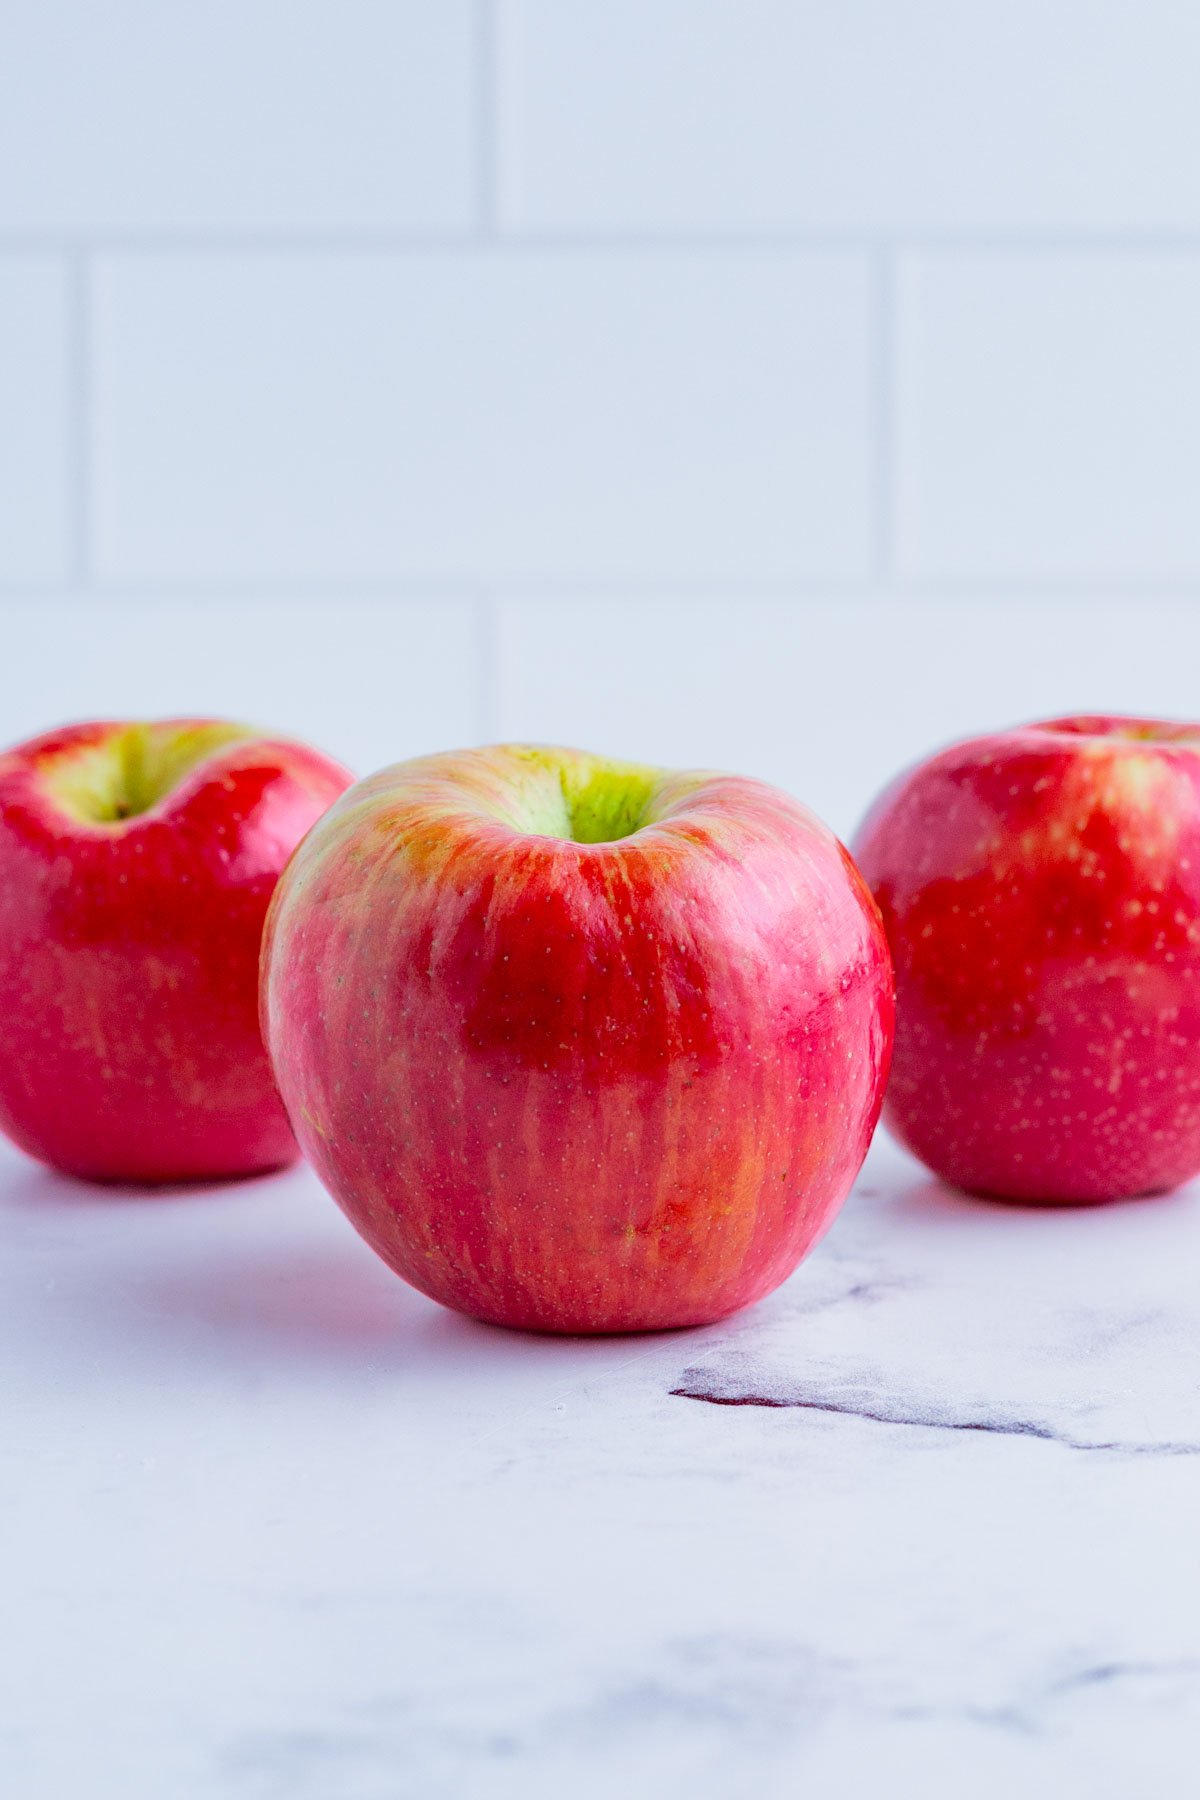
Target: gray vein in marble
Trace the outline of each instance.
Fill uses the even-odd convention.
[[[719,1406],[798,1410],[851,1417],[873,1423],[938,1431],[963,1432],[1030,1438],[1054,1443],[1073,1451],[1163,1457],[1200,1455],[1200,1442],[1168,1440],[1088,1440],[1040,1419],[1019,1417],[999,1411],[989,1412],[958,1409],[936,1399],[916,1403],[860,1390],[832,1393],[810,1384],[747,1387],[718,1369],[685,1368],[678,1384],[669,1390],[670,1395]]]
[[[1059,1729],[1058,1709],[1115,1687],[1142,1692],[1142,1700],[1158,1707],[1180,1694],[1168,1684],[1196,1680],[1198,1661],[1094,1660],[955,1692],[953,1684],[927,1700],[912,1692],[912,1673],[891,1659],[832,1657],[799,1640],[718,1632],[664,1641],[641,1655],[632,1669],[599,1668],[569,1696],[549,1697],[540,1684],[499,1685],[488,1695],[467,1684],[451,1691],[381,1692],[315,1727],[252,1731],[227,1745],[220,1759],[222,1792],[248,1790],[282,1800],[353,1793],[355,1800],[456,1800],[469,1783],[486,1780],[488,1793],[525,1794],[531,1773],[543,1775],[538,1792],[577,1787],[582,1769],[594,1777],[587,1794],[615,1791],[621,1775],[666,1744],[679,1754],[671,1766],[693,1793],[736,1793],[750,1768],[760,1775],[801,1744],[810,1746],[839,1719],[910,1726],[964,1725],[1026,1741],[1046,1741]]]
[[[1200,1671],[1200,1663],[1190,1659],[1157,1664],[1149,1662],[1116,1662],[1092,1664],[1068,1672],[1021,1696],[1005,1702],[950,1704],[903,1703],[881,1710],[900,1722],[957,1721],[1004,1731],[1025,1737],[1040,1737],[1051,1724],[1050,1716],[1061,1703],[1100,1688],[1139,1685],[1150,1689],[1178,1678],[1193,1679]]]
[[[540,1685],[483,1695],[464,1689],[429,1702],[415,1693],[377,1695],[322,1726],[249,1732],[226,1746],[220,1757],[222,1782],[273,1796],[328,1795],[331,1778],[359,1783],[353,1791],[402,1800],[460,1794],[460,1779],[484,1769],[543,1767],[547,1758],[570,1771],[580,1755],[608,1762],[619,1754],[664,1742],[693,1746],[698,1759],[727,1745],[754,1756],[769,1755],[816,1731],[844,1694],[857,1688],[861,1675],[850,1662],[826,1657],[801,1642],[715,1633],[668,1641],[633,1670],[599,1670],[593,1688],[584,1683],[572,1697],[547,1702]],[[387,1785],[376,1788],[371,1777],[387,1775]]]
[[[1144,1661],[1113,1662],[1089,1665],[1059,1678],[1049,1685],[1044,1698],[1052,1699],[1069,1694],[1079,1689],[1132,1680],[1155,1681],[1180,1676],[1190,1676],[1200,1673],[1200,1663],[1193,1659],[1179,1659],[1171,1662],[1155,1663]]]

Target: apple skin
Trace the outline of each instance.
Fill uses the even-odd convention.
[[[302,845],[276,891],[263,948],[263,1022],[281,1091],[303,1150],[357,1229],[400,1276],[440,1302],[497,1325],[579,1334],[706,1324],[760,1298],[784,1279],[827,1226],[853,1182],[876,1124],[890,1051],[893,1010],[891,964],[876,908],[843,846],[797,802],[757,781],[706,774],[667,774],[562,750],[507,746],[425,758],[388,769],[350,789]]]
[[[307,747],[212,721],[181,720],[146,726],[100,721],[54,731],[0,755],[0,1128],[26,1152],[71,1174],[97,1180],[151,1183],[242,1175],[286,1164],[298,1153],[274,1084],[257,1021],[257,972],[263,922],[278,874],[302,835],[353,778],[340,766]],[[146,810],[114,817],[126,756],[134,743],[163,769],[201,753]]]
[[[943,1179],[971,1192],[1026,1201],[1085,1202],[1169,1190],[1200,1172],[1200,725],[1083,715],[1015,729],[954,745],[902,776],[873,806],[855,840],[855,855],[880,905],[896,963],[897,1048],[883,1117],[894,1134]]]

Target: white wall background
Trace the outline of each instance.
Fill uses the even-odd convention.
[[[1200,6],[1185,0],[205,0],[3,0],[0,25],[0,736],[11,740],[64,717],[107,712],[228,711],[311,736],[363,769],[408,753],[496,736],[556,738],[642,757],[740,767],[790,785],[845,830],[892,768],[945,737],[1036,712],[1105,707],[1200,715]]]

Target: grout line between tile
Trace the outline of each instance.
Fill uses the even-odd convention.
[[[873,569],[881,584],[891,576],[894,564],[896,483],[895,392],[895,260],[892,250],[884,248],[876,252],[873,265],[871,330],[872,392],[869,421],[873,462]]]
[[[476,603],[477,665],[477,717],[480,742],[486,744],[496,742],[500,734],[499,657],[499,601],[491,591],[480,595]]]
[[[504,590],[519,589],[523,598],[570,607],[598,600],[634,603],[715,603],[771,605],[957,603],[1000,601],[1086,604],[1127,598],[1200,606],[1200,575],[1187,579],[1137,576],[1071,579],[1060,577],[920,577],[893,574],[886,578],[802,578],[774,581],[731,577],[709,581],[654,579],[519,579],[508,573],[503,578]],[[476,605],[478,619],[484,619],[478,582],[419,578],[357,584],[353,579],[245,581],[68,579],[0,579],[0,604],[36,597],[62,601],[87,600],[99,606],[202,602],[240,602],[268,607],[307,604],[411,605],[429,601]]]
[[[498,82],[492,0],[476,0],[480,22],[476,52],[479,127],[475,147],[476,222],[470,227],[361,228],[155,229],[76,231],[0,231],[0,254],[37,252],[64,253],[77,249],[118,254],[388,254],[469,251],[479,248],[481,230],[495,253],[516,255],[541,252],[767,254],[902,251],[935,254],[1078,256],[1113,254],[1143,256],[1200,254],[1200,231],[1057,231],[844,227],[789,229],[608,228],[584,226],[498,228]]]
[[[92,387],[90,310],[91,254],[85,247],[77,246],[69,255],[67,266],[67,436],[68,453],[67,530],[67,576],[69,584],[86,589],[91,571],[91,459]]]
[[[489,243],[496,237],[498,226],[498,110],[497,23],[494,0],[475,0],[474,103],[476,206],[477,225],[481,238]]]

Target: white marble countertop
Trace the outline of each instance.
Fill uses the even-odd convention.
[[[7,1800],[476,1800],[476,1796],[875,1796],[1143,1796],[1186,1791],[1200,1717],[1200,1195],[1049,1213],[954,1199],[883,1139],[828,1240],[773,1299],[723,1327],[643,1338],[562,1341],[507,1334],[458,1319],[405,1288],[365,1249],[306,1170],[247,1185],[152,1198],[80,1188],[0,1152],[1,1526],[0,1763]]]

